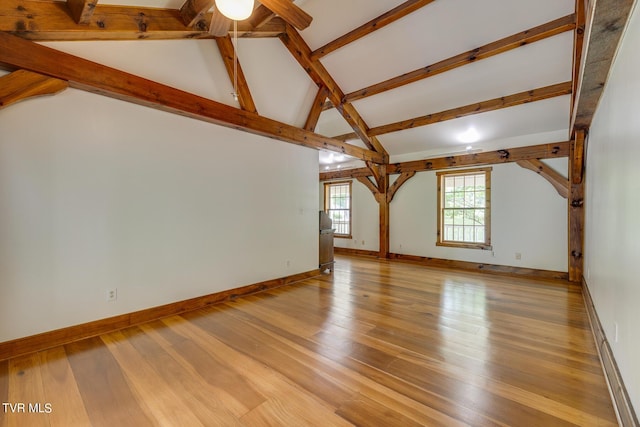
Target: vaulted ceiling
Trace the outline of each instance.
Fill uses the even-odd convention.
[[[120,43],[120,54],[107,59],[117,68],[247,112],[241,119],[248,122],[257,116],[308,132],[295,136],[307,141],[313,133],[323,136],[311,145],[322,149],[321,162],[327,161],[330,152],[347,153],[363,159],[370,154],[378,161],[399,161],[463,152],[471,145],[473,150],[490,150],[569,140],[571,118],[576,21],[575,0],[421,0],[264,0],[247,21],[238,23],[239,101],[232,98],[233,50],[230,22],[216,11],[212,0],[71,0],[56,2],[25,0],[3,0],[0,5],[0,30],[101,63],[110,54],[100,47]],[[185,42],[201,49],[207,72],[194,72],[196,77],[164,74],[163,61],[180,61]],[[175,43],[153,44],[155,39],[178,39]],[[478,141],[465,139],[472,128]],[[340,140],[360,149],[345,149]],[[12,71],[16,64],[5,64],[5,69]],[[54,75],[65,80],[74,80],[67,75]],[[264,127],[277,125],[265,121]]]

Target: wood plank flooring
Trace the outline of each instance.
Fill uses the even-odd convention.
[[[564,284],[426,268],[422,266],[339,255],[334,273],[202,310],[160,320],[0,363],[0,427],[19,426],[400,426],[613,426],[617,424],[579,290]]]

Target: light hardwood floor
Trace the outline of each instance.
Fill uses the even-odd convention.
[[[613,426],[616,421],[579,290],[564,284],[426,268],[421,266],[339,255],[334,273],[238,300],[0,363],[0,401],[13,404],[0,409],[0,426],[244,426],[461,426]],[[25,412],[11,413],[17,403],[25,403]],[[29,402],[42,413],[29,413]]]

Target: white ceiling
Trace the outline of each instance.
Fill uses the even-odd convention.
[[[396,22],[323,57],[321,61],[344,92],[348,93],[431,64],[502,38],[573,13],[575,0],[437,0]],[[355,107],[370,128],[570,80],[572,67],[573,33],[568,32],[405,86],[353,102]],[[496,144],[522,145],[534,135],[539,142],[554,142],[568,138],[570,95],[383,135],[379,139],[394,161],[458,151],[470,144],[458,141],[459,135],[472,127],[480,134],[480,140],[472,145],[479,149],[494,149]],[[95,42],[49,43],[55,47],[104,63],[232,105],[237,105],[229,93],[233,90],[212,40],[178,40],[180,41],[100,42],[106,45],[118,43],[118,50],[106,62],[104,55],[114,49],[86,49],[82,45]],[[278,39],[240,39],[239,58],[260,115],[298,126],[303,126],[317,90],[315,85]],[[315,49],[401,4],[403,0],[297,0],[297,4],[313,17],[312,25],[300,33],[311,48]],[[351,128],[334,108],[323,112],[316,131],[328,137],[352,132]],[[193,65],[194,75],[189,80],[163,69],[162,60],[180,61],[182,55],[192,55],[194,50],[200,51],[203,59],[199,67]],[[185,0],[99,0],[99,4],[114,4],[179,9]],[[355,145],[364,146],[360,141],[349,141]]]

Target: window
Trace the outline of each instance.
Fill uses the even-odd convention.
[[[491,249],[490,228],[490,176],[491,168],[481,168],[477,169],[437,173],[438,185],[438,228],[437,232],[438,238],[437,245],[484,249]]]
[[[335,230],[334,237],[351,237],[351,181],[346,182],[339,182],[325,183],[325,195],[324,202],[325,210],[332,221],[332,226]]]

